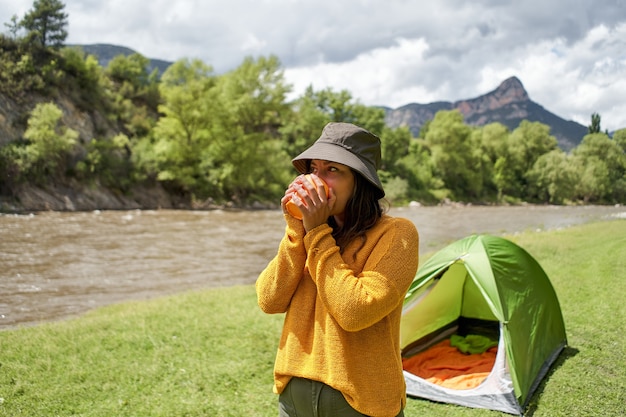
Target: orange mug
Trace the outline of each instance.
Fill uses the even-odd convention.
[[[302,218],[302,214],[299,208],[298,208],[291,200],[287,202],[286,207],[289,214],[295,218],[301,220]],[[320,178],[320,181],[322,181],[327,198],[329,195],[329,189],[326,183]],[[310,174],[308,174],[304,177],[315,186],[315,183],[312,178]]]

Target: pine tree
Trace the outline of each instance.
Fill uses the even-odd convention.
[[[13,40],[16,40],[18,36],[18,33],[20,29],[20,24],[17,15],[13,15],[11,19],[10,23],[4,23],[4,26],[7,27],[10,33]]]
[[[33,4],[33,9],[28,12],[22,20],[20,25],[28,32],[28,37],[34,40],[44,47],[49,46],[58,47],[62,46],[68,34],[66,28],[68,23],[67,20],[68,16],[64,11],[65,5],[59,0],[35,0]]]
[[[601,117],[598,113],[593,113],[591,116],[591,125],[588,126],[588,132],[589,134],[600,133],[601,131]]]

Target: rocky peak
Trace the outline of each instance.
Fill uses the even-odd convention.
[[[501,97],[508,102],[521,101],[525,101],[529,100],[529,97],[521,82],[517,77],[513,76],[505,80],[501,83],[497,89],[492,92],[493,95]]]
[[[513,103],[526,102],[530,100],[528,95],[521,82],[517,77],[511,77],[502,82],[495,90],[486,94],[470,100],[463,100],[455,102],[453,106],[461,111],[467,119],[474,116],[488,111],[492,111],[509,105]]]

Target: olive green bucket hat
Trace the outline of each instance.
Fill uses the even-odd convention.
[[[350,167],[361,174],[378,190],[378,199],[384,197],[385,193],[377,173],[381,159],[381,141],[377,136],[364,129],[353,124],[347,123],[332,122],[325,126],[319,139],[310,147],[292,160],[292,164],[300,173],[307,174],[307,161],[314,159],[336,162]]]

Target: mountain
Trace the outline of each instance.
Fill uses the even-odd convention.
[[[105,68],[115,56],[121,55],[128,56],[138,52],[126,47],[107,44],[90,44],[86,45],[68,45],[82,48],[85,53],[96,56],[100,65]],[[161,75],[164,71],[173,63],[167,61],[149,58],[148,72],[151,73],[156,68]]]
[[[555,136],[561,149],[568,151],[577,146],[588,132],[587,127],[573,121],[567,121],[550,112],[540,105],[531,100],[519,79],[514,76],[502,82],[494,91],[476,98],[450,102],[435,102],[428,104],[420,104],[414,103],[405,105],[396,109],[386,109],[386,123],[393,128],[407,125],[416,137],[424,123],[432,119],[438,111],[458,109],[464,116],[465,123],[476,126],[481,126],[495,122],[501,123],[511,130],[516,129],[522,120],[528,120],[532,122],[540,122],[551,127],[551,134]]]

